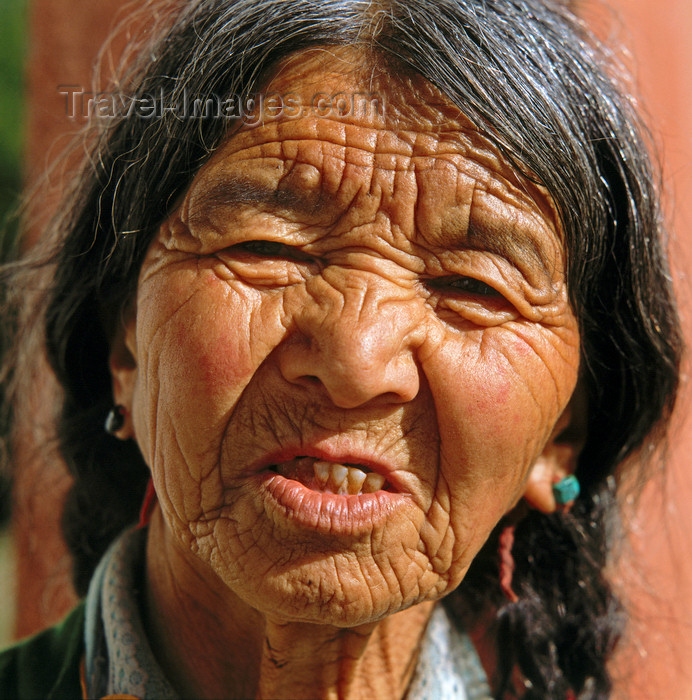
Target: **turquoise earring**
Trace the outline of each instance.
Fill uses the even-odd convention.
[[[556,502],[560,505],[567,505],[573,502],[580,495],[580,484],[578,478],[573,475],[569,475],[553,485],[553,491]]]

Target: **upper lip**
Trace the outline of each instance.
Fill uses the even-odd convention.
[[[303,444],[303,445],[280,448],[265,455],[252,464],[251,471],[258,472],[270,466],[286,462],[299,457],[307,457],[340,464],[355,466],[362,465],[371,471],[384,477],[391,487],[399,491],[404,490],[396,478],[395,474],[397,467],[380,459],[374,459],[371,455],[367,456],[354,450],[345,451],[340,449],[330,450],[328,446],[316,447]]]

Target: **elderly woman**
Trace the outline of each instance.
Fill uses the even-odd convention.
[[[58,437],[76,481],[63,518],[83,602],[63,624],[0,656],[2,697],[273,698],[606,698],[611,685],[607,664],[622,629],[623,615],[603,573],[618,536],[614,473],[660,435],[673,403],[678,379],[679,334],[667,279],[653,179],[631,106],[606,75],[602,59],[582,27],[561,4],[537,0],[314,0],[190,0],[163,5],[159,28],[120,85],[119,112],[101,126],[69,204],[54,227],[54,275],[42,314],[47,352],[64,393]]]

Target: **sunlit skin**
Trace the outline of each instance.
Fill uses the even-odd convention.
[[[531,505],[551,510],[550,482],[569,468],[570,453],[551,444],[576,384],[579,361],[579,333],[565,287],[563,249],[557,217],[545,192],[518,176],[466,119],[420,79],[407,85],[368,69],[359,53],[345,49],[297,55],[272,80],[271,90],[298,95],[306,106],[314,93],[380,93],[386,114],[275,116],[237,130],[201,169],[177,210],[161,228],[141,269],[136,301],[112,356],[115,398],[128,411],[121,437],[135,438],[151,470],[159,501],[148,535],[146,625],[161,665],[184,697],[403,697],[415,665],[416,651],[434,603],[457,586],[496,523],[525,496]],[[386,478],[384,489],[368,495],[328,495],[309,477],[314,459],[364,466]]]

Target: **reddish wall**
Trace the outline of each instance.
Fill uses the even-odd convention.
[[[692,413],[690,389],[686,380],[672,440],[668,477],[650,484],[637,513],[630,564],[619,571],[633,605],[627,660],[621,662],[625,692],[621,697],[636,700],[668,698],[692,699],[692,533],[692,469],[689,464],[692,451]],[[608,0],[616,12],[615,23],[610,16],[611,31],[629,47],[632,55],[623,57],[633,69],[637,91],[648,115],[653,136],[661,153],[664,169],[665,208],[672,236],[669,248],[675,286],[682,313],[687,345],[692,344],[692,299],[689,272],[692,268],[692,79],[689,68],[692,64],[692,4],[687,0]],[[584,0],[582,4],[585,15],[602,28],[605,15],[598,0]],[[690,375],[689,357],[685,364],[685,374]]]
[[[692,413],[686,408],[690,398],[686,394],[672,445],[671,469],[668,481],[650,486],[638,511],[631,563],[617,572],[634,604],[634,618],[628,639],[627,652],[618,664],[624,690],[619,697],[633,699],[692,698],[692,615],[689,601],[692,596],[692,538],[692,477],[686,461],[692,452]],[[687,261],[692,259],[692,199],[689,195],[692,184],[692,76],[687,69],[692,63],[692,4],[687,0],[667,0],[666,4],[645,0],[611,0],[623,20],[619,35],[634,51],[639,88],[650,114],[655,138],[663,147],[667,209],[675,236],[671,248],[676,283],[685,318],[688,341],[692,340],[692,325]],[[110,29],[116,9],[125,3],[119,0],[79,3],[77,11],[73,0],[33,0],[31,57],[29,76],[29,139],[27,157],[29,181],[33,181],[59,150],[54,143],[65,144],[64,133],[74,131],[75,123],[66,119],[64,99],[55,88],[64,83],[89,85],[93,59]],[[58,463],[37,457],[34,449],[42,437],[26,433],[19,450],[15,523],[19,555],[19,606],[17,631],[20,636],[53,622],[71,605],[73,599],[68,582],[69,562],[58,534],[58,504],[69,481]],[[582,0],[583,13],[602,27],[603,15],[595,0]],[[37,413],[42,405],[40,390],[36,399]],[[40,217],[50,214],[47,206]],[[30,233],[40,230],[40,222]]]
[[[59,93],[58,86],[66,83],[83,85],[87,90],[91,84],[94,59],[113,26],[117,10],[125,4],[122,0],[104,0],[76,3],[72,0],[32,0],[30,11],[31,34],[28,73],[28,116],[26,162],[27,185],[31,187],[44,178],[47,165],[58,162],[61,166],[41,188],[50,187],[49,202],[42,198],[40,207],[31,211],[31,225],[27,232],[27,244],[34,240],[52,214],[52,202],[58,202],[62,171],[69,175],[72,163],[62,161],[61,154],[81,124],[67,118],[64,96]],[[35,382],[30,410],[31,421],[22,432],[16,448],[15,502],[13,520],[18,564],[16,636],[24,636],[59,619],[76,602],[70,583],[70,560],[60,536],[59,517],[62,500],[70,482],[65,469],[54,455],[46,457],[47,435],[41,424],[50,418],[48,408],[52,385],[45,370],[36,375],[46,377],[43,383]]]

